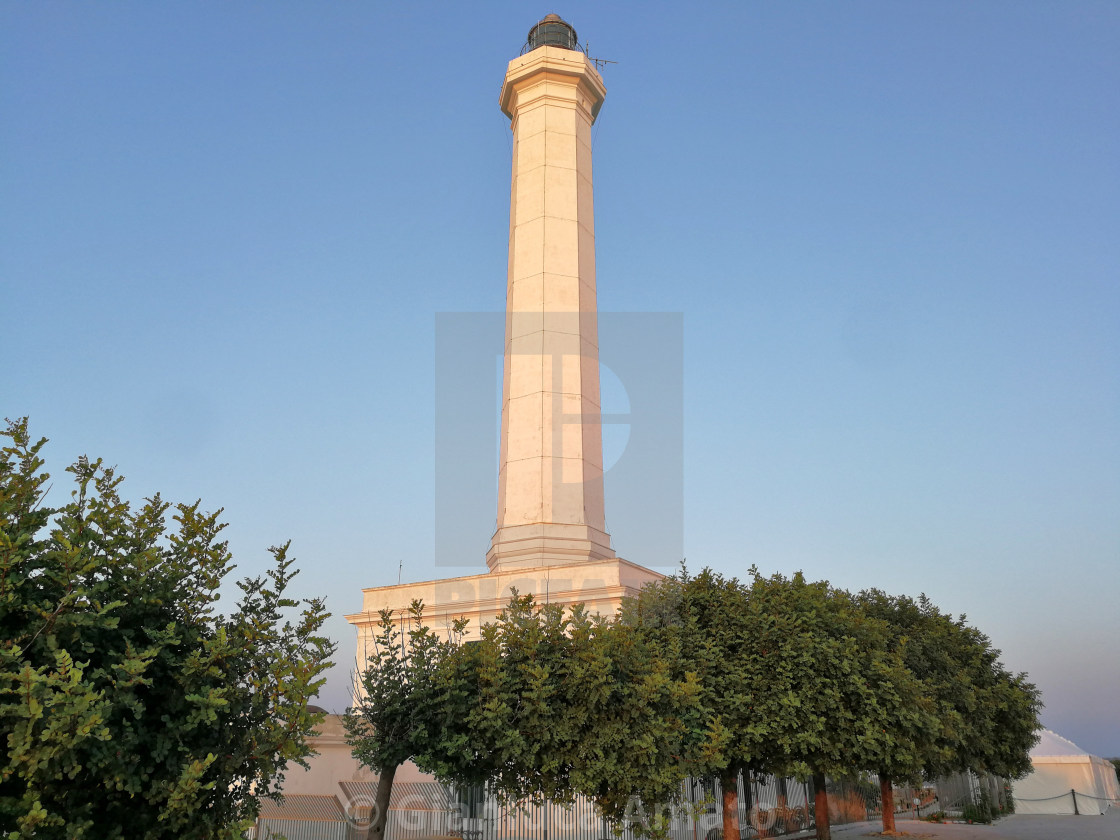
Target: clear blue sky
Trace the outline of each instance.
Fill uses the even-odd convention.
[[[117,463],[134,500],[154,492],[225,509],[240,574],[258,573],[271,543],[292,539],[302,593],[327,595],[342,662],[322,698],[334,710],[345,705],[354,637],[341,615],[360,609],[360,587],[423,579],[481,571],[494,520],[480,521],[458,569],[433,562],[434,313],[503,309],[511,136],[496,101],[503,73],[534,20],[554,10],[573,23],[593,54],[619,62],[603,71],[609,93],[594,134],[599,297],[602,310],[684,313],[684,551],[690,564],[742,575],[748,566],[929,597],[987,631],[1011,668],[1028,670],[1044,691],[1046,724],[1095,753],[1120,756],[1120,101],[1120,7],[1113,2],[1034,2],[605,4],[573,0],[561,8],[508,3],[3,3],[0,24],[0,413],[30,416],[56,474],[83,452]],[[618,553],[641,563],[641,517],[612,517],[610,476],[606,510]],[[497,462],[477,492],[493,496]]]

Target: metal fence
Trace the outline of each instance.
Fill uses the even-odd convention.
[[[590,801],[578,798],[573,804],[505,805],[480,787],[449,789],[433,782],[414,784],[415,792],[388,810],[386,840],[414,840],[435,836],[451,836],[469,840],[611,840],[614,836],[609,825]],[[740,839],[807,836],[815,831],[814,790],[812,783],[771,776],[753,776],[748,780],[741,775],[738,781]],[[927,817],[939,811],[948,819],[990,820],[1009,809],[1009,788],[1002,778],[961,773],[918,787],[895,787],[892,808],[898,816]],[[655,820],[670,840],[722,840],[722,791],[718,780],[689,780],[683,785],[679,804],[647,811],[638,805],[629,816],[636,824]],[[826,789],[830,820],[833,826],[881,819],[882,809],[879,781],[873,774],[850,779],[828,779]],[[352,817],[313,825],[275,820],[258,824],[257,840],[282,832],[290,840],[347,840],[364,835],[364,819],[353,820],[354,813],[362,812],[368,821],[368,811],[342,804],[342,811]],[[622,831],[621,840],[638,840],[639,832],[631,826]],[[406,807],[423,798],[423,807]]]
[[[274,840],[279,837],[288,840],[357,840],[358,835],[350,824],[344,820],[328,821],[261,819],[254,828],[250,830],[248,837],[257,840]]]

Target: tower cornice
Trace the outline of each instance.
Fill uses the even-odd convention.
[[[588,112],[591,123],[595,120],[606,96],[606,88],[600,75],[591,62],[582,52],[555,47],[544,46],[510,61],[500,95],[500,109],[512,120],[517,111],[538,95],[545,95],[543,85],[535,96],[527,96],[528,91],[545,82],[554,82],[577,89],[582,95],[579,104]]]

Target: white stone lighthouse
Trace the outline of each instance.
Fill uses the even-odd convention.
[[[607,94],[600,75],[576,45],[574,29],[552,14],[531,31],[529,45],[545,42],[510,63],[500,94],[501,109],[511,120],[513,147],[505,349],[497,525],[486,563],[495,572],[615,557],[605,525],[602,470],[591,138],[591,127]]]
[[[500,96],[500,108],[511,120],[513,151],[497,523],[486,561],[490,573],[363,590],[363,612],[346,617],[359,631],[359,658],[376,629],[380,610],[387,607],[403,613],[414,598],[424,600],[427,623],[443,632],[454,617],[470,617],[473,635],[507,605],[512,588],[551,603],[583,603],[591,612],[614,614],[624,598],[662,575],[616,557],[605,525],[599,379],[591,129],[607,92],[598,71],[578,46],[575,29],[555,15],[548,16],[531,28],[524,53],[509,63]]]

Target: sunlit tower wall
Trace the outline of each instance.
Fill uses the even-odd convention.
[[[607,92],[598,71],[578,46],[574,28],[552,14],[531,29],[524,54],[510,62],[500,94],[500,108],[511,120],[513,147],[497,526],[486,561],[492,573],[615,557],[605,525],[597,321],[591,129]]]

